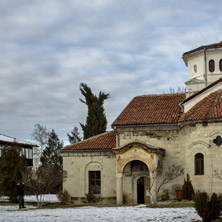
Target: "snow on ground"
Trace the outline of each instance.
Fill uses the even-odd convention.
[[[0,206],[0,222],[24,222],[28,221],[37,222],[41,221],[48,222],[67,222],[71,221],[80,222],[134,222],[148,222],[146,221],[155,222],[190,222],[196,220],[200,220],[200,218],[195,211],[194,208],[142,208],[133,206],[129,207],[81,207],[71,208],[49,209],[32,209],[28,204],[26,209],[19,210],[17,206]]]
[[[48,195],[43,195],[43,202],[51,202],[51,203],[55,202],[59,202],[59,201],[56,195],[54,194],[46,194]],[[36,197],[35,195],[25,195],[24,198],[25,202],[37,202]],[[4,196],[0,196],[0,201],[3,202],[8,202],[8,197]]]
[[[48,202],[59,202],[59,201],[56,195],[52,194],[46,194],[48,195],[43,195],[43,201]],[[36,196],[34,195],[25,195],[24,198],[25,202],[36,202],[37,200],[36,201]]]

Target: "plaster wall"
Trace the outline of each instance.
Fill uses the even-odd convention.
[[[63,159],[63,169],[68,173],[67,178],[63,185],[63,189],[68,191],[71,196],[72,201],[77,204],[83,204],[87,203],[86,196],[89,192],[88,171],[101,171],[101,194],[96,194],[95,196],[101,199],[102,202],[111,203],[115,203],[116,199],[116,185],[115,162],[115,158],[113,154],[109,152],[82,152],[80,153],[76,152],[70,153],[62,153]]]
[[[207,50],[206,51],[206,63],[207,67],[208,83],[213,83],[211,82],[215,81],[222,76],[222,72],[219,69],[219,62],[221,58],[222,60],[222,49],[212,49],[214,50],[209,49]],[[205,63],[204,52],[203,50],[199,52],[195,54],[194,54],[187,58],[188,76],[188,80],[190,80],[194,78],[196,78],[200,80],[206,80],[204,79],[205,69]],[[215,62],[215,70],[214,72],[210,72],[209,69],[209,62],[212,58]]]

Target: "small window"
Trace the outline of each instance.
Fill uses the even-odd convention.
[[[32,149],[27,150],[29,151],[29,154],[28,158],[30,159],[34,158],[33,157]]]
[[[195,155],[195,175],[204,175],[204,155],[201,153],[199,153]]]
[[[99,171],[89,171],[89,193],[92,194],[100,194],[101,192],[101,172]]]
[[[219,70],[222,71],[222,59],[220,59],[219,64]]]
[[[22,155],[26,157],[26,149],[24,148],[22,148]]]
[[[210,72],[214,72],[215,70],[215,61],[214,60],[210,60],[209,63],[209,70]]]

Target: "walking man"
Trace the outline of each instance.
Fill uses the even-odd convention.
[[[19,209],[24,208],[25,208],[24,203],[24,182],[22,183],[18,182],[16,187],[18,199],[19,199]]]

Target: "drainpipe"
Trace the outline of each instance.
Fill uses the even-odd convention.
[[[119,133],[118,132],[116,127],[113,127],[114,131],[116,132],[117,138],[117,147],[121,146],[120,145]]]
[[[205,69],[205,83],[207,88],[208,82],[208,78],[207,69],[207,65],[206,52],[206,48],[204,48],[204,55]]]

